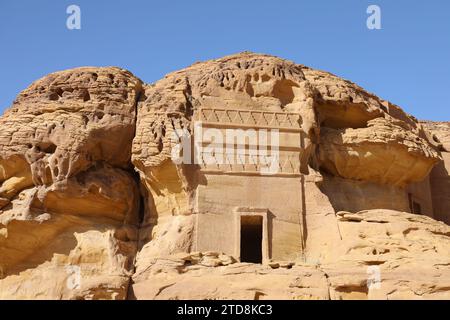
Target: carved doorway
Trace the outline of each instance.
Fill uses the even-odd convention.
[[[256,263],[262,264],[262,257],[263,225],[263,217],[258,215],[254,215],[250,216],[241,216],[241,222],[240,249],[240,254],[241,262]]]

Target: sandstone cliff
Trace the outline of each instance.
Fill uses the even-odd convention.
[[[394,105],[341,78],[275,57],[250,53],[242,53],[215,60],[204,62],[170,74],[153,84],[146,84],[124,69],[86,67],[54,73],[42,78],[20,93],[10,109],[0,119],[0,298],[25,299],[330,299],[361,299],[450,298],[450,191],[447,167],[450,162],[450,124],[420,122]],[[261,161],[240,161],[256,155],[250,150],[260,150],[261,140],[252,141],[250,136],[234,145],[246,145],[233,161],[220,162],[220,147],[209,154],[201,146],[219,144],[216,137],[204,135],[199,144],[192,138],[205,128],[214,133],[275,131],[278,136],[276,173],[267,173]],[[254,249],[260,252],[259,263],[246,262],[245,238],[260,226],[260,235]],[[176,155],[198,161],[177,161]]]

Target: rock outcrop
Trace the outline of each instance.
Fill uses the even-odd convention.
[[[422,122],[424,127],[428,129],[431,134],[433,139],[437,142],[443,161],[440,161],[433,169],[430,175],[431,179],[431,191],[434,209],[434,215],[436,219],[443,221],[450,225],[450,216],[448,213],[448,209],[450,205],[450,147],[450,123],[440,122],[426,122]]]
[[[141,299],[329,299],[450,299],[450,293],[448,289],[450,285],[450,228],[429,218],[390,210],[370,210],[356,213],[341,212],[337,214],[341,240],[333,249],[339,252],[339,259],[327,262],[298,260],[273,262],[266,265],[261,265],[235,262],[227,257],[214,252],[183,254],[176,254],[147,261],[146,269],[138,266],[134,279],[136,283],[133,287],[136,298]]]
[[[1,271],[0,298],[50,298],[54,299],[85,298],[125,298],[137,247],[139,193],[131,165],[131,142],[134,137],[137,99],[142,87],[141,81],[126,71],[116,68],[82,68],[51,74],[37,81],[19,95],[13,105],[0,120],[0,196],[2,200],[0,218],[0,267]]]
[[[54,73],[37,81],[19,95],[13,105],[0,119],[0,298],[27,299],[414,299],[450,299],[450,177],[448,173],[450,125],[446,123],[419,122],[400,108],[341,78],[275,57],[250,53],[243,53],[197,64],[170,74],[153,84],[145,84],[129,72],[118,68],[81,68]]]

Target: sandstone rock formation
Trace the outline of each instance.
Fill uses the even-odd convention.
[[[422,122],[423,126],[430,131],[434,140],[439,142],[439,148],[443,161],[439,162],[433,169],[430,175],[431,179],[431,191],[434,209],[434,214],[435,218],[450,224],[450,215],[448,214],[448,210],[450,203],[450,198],[449,194],[450,190],[450,177],[449,173],[450,167],[450,123]]]
[[[0,120],[0,196],[2,200],[0,219],[0,267],[1,271],[0,298],[50,298],[54,299],[85,298],[125,298],[127,293],[129,278],[133,270],[133,261],[137,246],[137,238],[139,194],[130,161],[131,155],[131,142],[135,131],[136,101],[142,86],[141,81],[126,71],[116,68],[82,68],[51,74],[37,81],[19,95],[13,105]],[[85,281],[67,286],[73,276],[73,272],[80,273]]]
[[[450,283],[449,263],[450,229],[446,225],[437,223],[430,218],[401,212],[386,210],[370,210],[357,213],[340,212],[337,214],[341,240],[333,249],[339,252],[339,259],[327,262],[298,260],[293,262],[285,261],[265,265],[229,262],[223,263],[223,257],[214,252],[183,254],[177,254],[146,261],[146,268],[138,264],[134,279],[136,283],[133,287],[135,296],[139,299],[279,299],[450,299],[449,287]],[[367,281],[374,270],[380,273],[380,283]]]
[[[242,53],[192,66],[170,74],[153,84],[145,84],[127,71],[117,68],[81,68],[54,73],[37,81],[19,95],[13,105],[0,119],[0,298],[25,299],[407,299],[450,299],[450,193],[448,167],[450,159],[450,124],[419,122],[400,108],[371,94],[354,84],[330,74],[267,55]]]

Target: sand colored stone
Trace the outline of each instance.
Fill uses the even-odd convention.
[[[448,182],[450,124],[420,122],[396,106],[339,77],[275,57],[247,52],[197,64],[170,74],[153,84],[145,84],[129,72],[118,68],[81,68],[54,73],[39,80],[23,91],[0,119],[0,298],[25,299],[438,299],[450,299],[450,190]],[[279,158],[274,168],[260,159],[251,163],[252,150],[263,148],[264,138],[251,136],[249,132],[276,134]],[[211,132],[225,136],[232,134],[233,144],[246,146],[228,163],[220,162],[227,153],[208,153],[208,146],[221,143],[211,136]],[[187,141],[182,153],[178,147]]]

